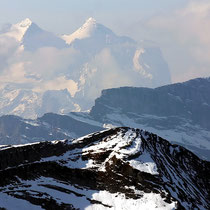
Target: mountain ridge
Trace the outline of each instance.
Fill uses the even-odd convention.
[[[49,209],[53,206],[59,209],[77,208],[82,209],[121,209],[123,204],[125,209],[137,209],[141,208],[160,209],[192,209],[194,208],[205,209],[209,208],[209,178],[207,175],[210,169],[210,163],[206,161],[201,160],[191,152],[180,146],[171,144],[167,141],[151,133],[138,129],[133,129],[122,127],[91,134],[82,138],[71,141],[66,140],[62,141],[46,142],[22,146],[4,147],[0,148],[0,168],[0,182],[1,194],[0,199],[7,198],[7,201],[15,199],[16,204],[23,205],[23,200],[29,207]],[[13,204],[1,201],[0,206],[6,208]]]

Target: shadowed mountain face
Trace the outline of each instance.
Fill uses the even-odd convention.
[[[116,128],[89,135],[79,139],[71,141],[67,140],[63,141],[45,142],[28,145],[10,147],[6,146],[0,148],[0,207],[10,209],[24,208],[37,209],[108,209],[194,209],[209,209],[209,183],[210,163],[200,159],[192,153],[181,146],[173,145],[158,136],[139,129],[120,128]]]
[[[54,47],[58,49],[61,49],[67,47],[67,46],[64,41],[52,33],[42,30],[39,26],[32,22],[30,26],[24,35],[22,41],[25,50],[28,51],[34,51],[40,48],[45,47]]]
[[[90,133],[103,130],[103,128],[98,126],[94,126],[89,124],[78,121],[68,116],[63,115],[59,115],[51,113],[49,113],[36,120],[26,120],[16,116],[9,115],[0,117],[0,145],[9,144],[19,144],[35,142],[40,141],[50,140],[65,139],[70,139],[77,138]]]
[[[145,88],[121,87],[123,88],[110,89],[102,91],[102,95],[95,101],[95,105],[90,112],[90,116],[96,120],[105,123],[120,126],[142,127],[174,142],[178,142],[184,145],[204,158],[210,159],[209,153],[210,149],[210,78],[204,79],[200,78],[181,83],[173,84],[153,89]]]
[[[191,120],[195,124],[201,125],[202,127],[210,129],[209,116],[210,118],[210,78],[206,79],[197,79],[193,80],[183,83],[179,83],[161,87],[153,89],[147,88],[138,88],[126,87],[115,89],[111,89],[102,91],[102,96],[96,100],[95,105],[91,111],[91,115],[95,116],[100,115],[102,116],[107,113],[110,113],[111,108],[115,108],[118,109],[124,113],[130,113],[154,115],[158,116],[163,117],[173,116],[180,117]]]

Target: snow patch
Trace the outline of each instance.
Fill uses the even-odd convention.
[[[98,193],[94,193],[91,197],[95,200],[100,201],[105,204],[111,206],[111,208],[106,208],[103,206],[94,205],[94,204],[84,209],[89,210],[102,210],[106,209],[125,210],[137,210],[141,209],[148,210],[158,210],[156,209],[163,210],[168,210],[175,209],[176,205],[176,202],[172,202],[171,204],[164,202],[160,195],[159,194],[149,193],[144,193],[142,198],[138,199],[131,199],[130,197],[128,200],[124,194],[116,193],[113,194],[106,191],[99,191]]]

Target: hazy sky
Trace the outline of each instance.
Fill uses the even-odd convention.
[[[0,24],[4,24],[6,22],[16,22],[28,17],[41,26],[55,32],[62,33],[70,32],[79,25],[83,23],[88,17],[92,16],[100,22],[110,25],[114,22],[118,22],[122,24],[121,20],[126,21],[126,24],[143,18],[150,17],[156,14],[175,9],[183,6],[188,1],[184,0],[175,0],[173,1],[163,0],[93,0],[23,0],[0,0],[0,13],[1,17],[0,20]]]
[[[93,17],[99,22],[110,28],[116,33],[120,35],[127,35],[137,40],[146,39],[155,41],[160,47],[168,63],[171,70],[172,78],[173,82],[182,81],[192,78],[202,76],[210,76],[210,1],[208,0],[117,0],[29,0],[0,0],[0,27],[5,23],[15,23],[28,17],[42,28],[49,31],[59,34],[67,33],[71,33],[81,25],[89,17]]]

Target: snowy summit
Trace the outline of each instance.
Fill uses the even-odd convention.
[[[13,24],[10,29],[6,34],[7,35],[10,37],[14,38],[18,41],[22,41],[23,38],[26,32],[29,28],[31,26],[32,22],[29,18],[27,18],[22,21],[16,24]]]
[[[94,32],[97,27],[98,24],[97,23],[95,19],[91,17],[90,18],[86,20],[84,24],[77,30],[73,33],[69,35],[64,35],[61,37],[65,40],[67,44],[71,44],[75,39],[82,39],[90,37]]]

